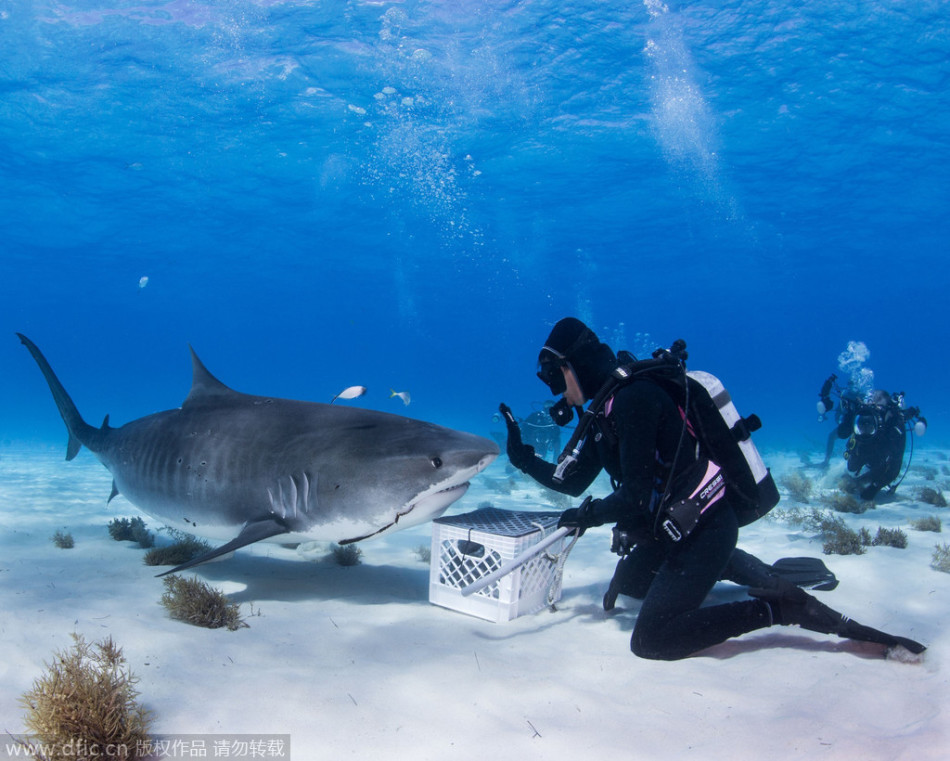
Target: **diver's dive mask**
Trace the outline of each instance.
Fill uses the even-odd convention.
[[[566,390],[566,382],[562,368],[568,365],[567,359],[550,354],[550,360],[546,352],[544,360],[539,361],[538,368],[537,377],[549,387],[553,395],[562,395]]]

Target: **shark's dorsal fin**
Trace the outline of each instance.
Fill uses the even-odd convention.
[[[237,393],[218,380],[208,371],[199,358],[193,348],[189,346],[192,358],[193,378],[191,389],[183,404],[183,406],[214,397],[233,396]]]

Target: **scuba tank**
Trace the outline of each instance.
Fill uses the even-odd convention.
[[[721,381],[708,372],[686,371],[685,362],[687,355],[685,342],[679,339],[667,350],[660,349],[654,352],[653,358],[640,361],[625,351],[618,354],[621,363],[597,393],[588,408],[582,414],[574,434],[559,457],[554,476],[555,481],[563,481],[572,470],[586,442],[591,425],[608,400],[619,388],[637,378],[646,378],[656,383],[670,395],[683,413],[683,436],[688,425],[692,427],[703,457],[718,465],[740,526],[747,525],[769,512],[778,502],[780,497],[773,479],[751,439],[751,434],[762,426],[758,416],[741,417]],[[662,523],[668,515],[667,494],[661,502],[660,510],[666,514],[657,516],[667,534],[674,538]],[[696,525],[697,517],[685,534],[678,528],[682,538]],[[679,475],[671,471],[668,484]]]

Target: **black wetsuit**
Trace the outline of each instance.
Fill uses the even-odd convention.
[[[614,522],[633,536],[637,545],[618,563],[619,592],[643,600],[631,641],[632,652],[644,658],[675,660],[744,633],[771,625],[769,607],[757,599],[715,606],[700,607],[714,584],[723,577],[745,584],[765,565],[748,554],[735,551],[739,527],[727,495],[690,535],[676,545],[654,536],[655,506],[663,492],[678,443],[682,441],[676,464],[677,473],[696,459],[696,441],[687,433],[681,437],[684,425],[674,400],[654,382],[644,379],[631,382],[619,390],[594,421],[575,471],[561,484],[553,480],[554,465],[537,458],[524,471],[547,487],[576,496],[582,495],[603,468],[610,475],[615,488],[611,494],[593,504],[597,524]]]
[[[524,442],[534,447],[536,452],[540,457],[557,456],[560,452],[561,447],[560,438],[560,429],[546,412],[534,411],[522,422],[522,433]]]
[[[849,439],[845,455],[848,471],[855,474],[855,489],[863,500],[873,500],[880,490],[896,480],[899,476],[906,444],[906,423],[903,411],[892,401],[883,406],[865,405],[852,409],[840,422],[837,431],[838,437]],[[873,433],[859,434],[853,432],[855,418],[859,415],[875,416],[877,422]]]

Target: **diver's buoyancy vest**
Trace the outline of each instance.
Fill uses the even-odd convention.
[[[734,507],[740,527],[747,525],[768,513],[779,502],[780,496],[775,483],[751,438],[751,433],[761,427],[761,422],[756,415],[741,417],[723,383],[710,373],[699,371],[686,372],[684,364],[669,352],[661,353],[656,358],[624,364],[617,368],[586,410],[571,440],[560,457],[555,477],[563,479],[583,446],[590,423],[617,389],[635,379],[650,379],[666,391],[685,414],[684,426],[688,421],[699,444],[701,454],[720,466],[724,475],[730,504]]]

